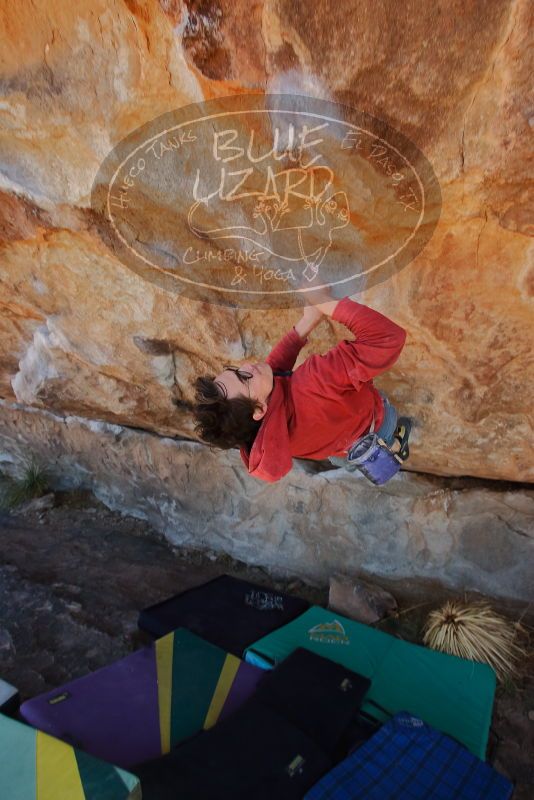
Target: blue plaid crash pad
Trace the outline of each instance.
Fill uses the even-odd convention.
[[[454,740],[426,724],[420,719],[402,711],[384,725],[374,736],[323,777],[305,796],[306,800],[406,800],[510,800],[514,788],[509,781]]]

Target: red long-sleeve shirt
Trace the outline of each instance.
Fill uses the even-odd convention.
[[[311,355],[288,377],[274,376],[274,386],[268,401],[268,408],[250,451],[240,447],[241,457],[251,475],[269,482],[276,482],[291,470],[293,457],[321,460],[333,455],[344,456],[349,446],[370,427],[374,411],[376,431],[382,423],[384,412],[382,399],[373,383],[373,378],[391,367],[399,357],[406,339],[406,330],[380,313],[347,297],[337,303],[332,318],[347,326],[356,338],[352,340],[344,340],[323,355]],[[274,370],[291,370],[300,351],[309,339],[302,339],[293,327],[272,350],[266,360]]]

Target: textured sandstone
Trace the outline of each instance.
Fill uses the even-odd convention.
[[[167,110],[209,98],[241,92],[296,92],[346,103],[385,120],[414,141],[432,163],[443,193],[443,211],[437,231],[421,255],[392,280],[357,297],[408,328],[408,342],[395,368],[376,382],[404,412],[417,418],[408,470],[453,476],[466,475],[525,481],[534,479],[532,442],[533,340],[532,198],[529,194],[534,117],[529,50],[533,5],[526,0],[397,3],[394,8],[369,0],[310,3],[303,0],[127,1],[112,6],[102,0],[73,4],[58,0],[4,4],[0,14],[2,53],[0,69],[0,397],[67,415],[76,414],[169,435],[193,436],[188,407],[194,375],[217,372],[223,362],[263,356],[296,319],[296,311],[237,311],[178,298],[137,277],[118,261],[99,238],[99,222],[90,210],[90,189],[99,165],[110,149],[133,129]],[[326,323],[316,330],[303,354],[326,350],[346,334],[341,325]]]
[[[442,479],[403,472],[379,489],[362,477],[336,468],[319,471],[315,462],[302,461],[278,483],[268,485],[243,473],[237,451],[211,453],[205,446],[72,416],[63,418],[46,411],[27,409],[0,400],[0,455],[4,472],[20,476],[29,451],[49,470],[53,489],[83,488],[92,490],[106,506],[145,520],[176,546],[207,547],[248,563],[326,583],[336,571],[351,575],[368,574],[390,579],[423,578],[437,580],[456,591],[474,590],[494,596],[529,600],[533,599],[532,566],[534,555],[534,491],[472,487],[457,479],[454,486],[447,486]]]

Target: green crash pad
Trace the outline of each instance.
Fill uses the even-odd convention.
[[[245,650],[245,657],[248,662],[267,669],[274,667],[288,656],[298,647],[303,647],[340,664],[370,679],[372,683],[361,709],[382,722],[398,712],[405,711],[416,716],[460,742],[479,758],[485,759],[496,683],[495,673],[489,666],[442,653],[405,641],[340,615],[315,606],[287,625],[260,639]]]
[[[0,714],[0,797],[11,800],[141,800],[141,789],[139,779],[134,775],[99,759],[93,757],[43,732],[18,721]]]

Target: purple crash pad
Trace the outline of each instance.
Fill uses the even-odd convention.
[[[264,672],[242,661],[184,629],[179,629],[148,646],[108,666],[24,703],[20,710],[21,717],[31,725],[95,756],[126,768],[169,752],[171,747],[228,715],[253,693]]]

